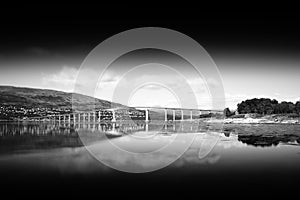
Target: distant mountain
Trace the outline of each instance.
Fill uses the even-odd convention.
[[[99,99],[92,97],[80,94],[70,93],[59,91],[44,89],[25,88],[21,87],[5,86],[0,86],[0,105],[5,107],[10,106],[22,107],[27,108],[48,108],[55,109],[53,108],[68,109],[72,109],[72,97],[73,99],[73,106],[80,110],[88,110],[94,107],[98,109],[100,108],[123,107],[127,107],[117,103],[113,103],[108,101]]]

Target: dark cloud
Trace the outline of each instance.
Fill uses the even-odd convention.
[[[27,53],[34,56],[47,56],[51,55],[51,52],[47,49],[41,47],[35,46],[34,47],[30,47],[24,51],[26,52],[24,53]]]

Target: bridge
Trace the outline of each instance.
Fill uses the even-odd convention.
[[[168,111],[172,111],[172,121],[184,121],[188,120],[190,121],[195,120],[193,117],[195,114],[199,116],[207,114],[223,114],[223,110],[206,110],[200,109],[178,108],[154,107],[146,107],[140,106],[142,107],[121,107],[117,108],[101,109],[90,111],[84,111],[64,114],[48,115],[46,116],[32,117],[28,119],[33,120],[48,120],[67,123],[75,123],[75,122],[79,123],[83,122],[94,123],[99,123],[103,121],[117,122],[118,120],[115,114],[119,111],[125,111],[129,117],[130,112],[137,112],[135,118],[141,120],[140,118],[146,122],[151,121],[149,117],[149,112],[155,110],[164,110],[164,122],[170,121],[168,119]],[[184,119],[184,112],[189,111],[189,119]],[[176,112],[180,112],[181,116],[179,120],[176,119]],[[143,112],[143,115],[140,113]]]

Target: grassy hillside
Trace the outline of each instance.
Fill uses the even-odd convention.
[[[27,88],[7,86],[0,86],[0,106],[5,107],[11,106],[18,107],[22,107],[27,109],[32,108],[41,108],[58,109],[58,108],[63,110],[72,108],[72,97],[73,99],[73,104],[79,109],[86,110],[94,106],[97,108],[123,107],[123,105],[106,101],[83,95],[52,90],[40,89]]]

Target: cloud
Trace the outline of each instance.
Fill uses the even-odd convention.
[[[110,72],[106,72],[101,78],[100,84],[103,83],[115,83],[119,81],[120,80],[120,76],[114,75]]]
[[[276,92],[273,94],[276,96],[281,96],[281,94]]]
[[[255,95],[239,94],[235,94],[225,93],[226,108],[227,107],[229,107],[231,109],[235,109],[237,108],[237,104],[247,99],[255,98],[259,98],[263,96],[259,95]]]
[[[79,81],[75,82],[79,71],[77,68],[69,66],[63,66],[61,70],[54,74],[43,74],[42,82],[45,87],[58,90],[69,92],[74,92],[75,85],[78,86],[82,85],[82,90],[86,92],[86,88],[93,88],[90,81],[91,78],[99,75],[93,71],[88,71],[83,72],[86,76]],[[165,90],[160,85],[150,84],[146,85],[142,88],[144,95],[144,100],[140,99],[139,103],[143,103],[147,104],[164,106],[171,107],[178,107],[178,101],[172,98],[168,95],[166,96],[161,93],[157,93],[155,99],[150,98],[145,94],[151,93],[155,91],[159,92]],[[187,81],[191,87],[196,97],[198,103],[198,107],[203,109],[207,109],[211,108],[211,104],[212,100],[210,96],[204,81],[200,79],[191,79]],[[258,95],[237,94],[233,94],[225,93],[226,101],[226,107],[229,107],[231,109],[236,109],[237,104],[247,99],[256,98],[266,98],[277,99],[282,102],[283,100],[295,102],[300,99],[300,97],[296,96],[281,98],[279,98],[279,94],[274,94],[274,96]],[[99,98],[104,99],[111,100],[110,96],[113,94],[112,88],[117,85],[118,81],[120,80],[120,76],[114,76],[114,74],[108,72],[103,75],[100,86],[98,85],[99,92],[97,90],[95,95]],[[180,83],[176,82],[175,83],[167,79],[167,83],[172,84],[173,88],[180,89]],[[122,80],[122,83],[126,82],[126,83],[130,84],[130,80]],[[139,78],[145,78],[144,76]],[[161,97],[159,102],[159,97]],[[162,99],[167,98],[164,100]]]
[[[67,66],[63,66],[61,70],[56,73],[52,74],[42,74],[43,78],[42,77],[42,82],[45,87],[58,90],[69,92],[74,92],[90,96],[97,97],[97,83],[99,76],[98,71],[91,69],[78,69],[75,67]],[[102,87],[110,89],[112,87],[106,87],[115,82],[114,77],[112,78],[106,77],[105,81],[100,83]],[[104,90],[100,90],[101,94]]]
[[[39,56],[46,56],[50,55],[50,51],[44,48],[36,46],[32,47],[30,47],[25,50],[27,53]]]
[[[194,75],[190,75],[186,77],[181,76],[176,73],[166,73],[170,71],[160,70],[151,70],[139,68],[139,71],[130,71],[130,73],[124,74],[118,71],[107,70],[103,76],[98,84],[96,92],[96,96],[101,99],[112,100],[114,93],[115,89],[123,90],[119,88],[124,88],[124,90],[129,90],[129,88],[141,90],[143,91],[143,95],[144,102],[139,101],[139,103],[143,103],[145,104],[151,100],[151,105],[166,105],[175,107],[178,103],[174,101],[168,103],[169,97],[165,97],[162,92],[160,94],[159,91],[165,91],[164,86],[165,87],[181,95],[181,99],[185,102],[184,105],[194,105],[191,100],[195,98],[199,109],[208,109],[212,107],[212,102],[208,86],[212,87],[217,85],[216,80],[210,79],[208,83],[206,82],[200,77]],[[156,100],[148,97],[148,93],[155,94]]]
[[[162,88],[162,86],[154,84],[151,84],[143,86],[143,89],[148,90],[161,90]]]
[[[117,86],[118,82],[122,79],[121,78],[119,75],[115,75],[111,72],[110,71],[106,71],[101,78],[96,84],[96,89],[94,95],[96,98],[103,99],[110,101],[112,100],[114,92],[114,90]],[[123,81],[125,81],[124,79]]]
[[[187,80],[187,82],[191,87],[194,93],[197,94],[209,94],[206,92],[208,92],[207,90],[208,88],[206,84],[202,78],[194,78],[196,79],[191,79]]]
[[[83,87],[79,91],[87,91],[87,88],[92,88],[88,95],[93,96],[92,91],[94,87],[90,80],[92,79],[96,79],[98,75],[95,71],[88,71],[80,72],[86,74],[86,76],[82,76],[81,80],[77,80],[77,76],[79,72],[77,68],[70,66],[63,66],[61,70],[54,74],[42,74],[43,78],[42,79],[43,85],[48,88],[69,92],[73,92],[75,87],[79,88]],[[166,96],[161,93],[156,93],[156,100],[150,98],[145,94],[151,93],[155,91],[159,92],[165,90],[160,85],[150,84],[146,85],[142,88],[144,95],[144,100],[141,99],[139,103],[143,103],[151,105],[162,105],[169,107],[178,107],[178,101],[172,98],[168,95]],[[210,96],[204,81],[201,79],[191,79],[187,81],[191,87],[194,93],[198,103],[198,107],[203,109],[207,109],[211,108],[211,104],[212,100]],[[112,89],[116,86],[120,79],[120,76],[114,76],[114,74],[108,72],[103,75],[100,85],[98,85],[98,91],[96,91],[95,96],[99,98],[104,99],[110,100],[113,93]],[[273,96],[273,97],[262,95],[231,94],[226,93],[226,106],[232,109],[236,109],[236,105],[242,101],[247,99],[254,98],[277,98],[279,96]],[[179,89],[181,85],[177,82],[174,83],[170,78],[170,80],[166,79],[167,83],[172,84],[173,88]],[[300,98],[295,96],[287,99],[294,102]],[[122,83],[130,84],[130,80],[122,80]],[[158,101],[158,96],[162,100]],[[139,78],[145,78],[144,76]],[[162,99],[167,98],[164,100]]]
[[[49,88],[49,87],[54,89],[70,92],[74,91],[74,88],[76,80],[78,73],[78,69],[73,67],[65,66],[63,66],[63,67],[58,73],[54,74],[42,74],[43,78],[42,79],[43,85]]]

